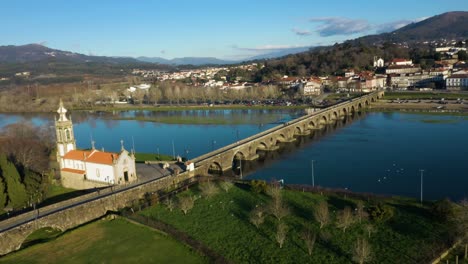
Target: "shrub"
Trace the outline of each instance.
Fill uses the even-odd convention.
[[[445,221],[453,219],[455,215],[455,210],[453,203],[448,199],[442,199],[444,200],[439,200],[434,203],[431,207],[431,212],[435,218],[441,221],[445,222]]]
[[[392,218],[394,214],[394,210],[393,207],[388,206],[381,203],[375,203],[377,204],[370,205],[368,208],[368,212],[372,220],[378,222],[384,222]]]
[[[266,181],[262,180],[252,180],[250,184],[251,184],[251,189],[256,193],[266,193],[267,188],[267,184]]]

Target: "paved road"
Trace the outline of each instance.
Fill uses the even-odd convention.
[[[179,168],[181,173],[183,172],[182,168],[174,164],[169,169],[165,170],[158,164],[136,164],[136,168],[139,176],[139,178],[136,182],[125,185],[116,186],[110,187],[68,200],[59,203],[59,207],[54,204],[42,208],[38,208],[34,211],[27,212],[0,222],[0,233],[26,223],[45,216],[76,206],[89,202],[130,189],[143,184],[165,177],[170,176],[173,172],[175,168]]]

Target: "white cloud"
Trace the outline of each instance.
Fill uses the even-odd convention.
[[[372,27],[367,20],[359,19],[352,19],[341,17],[318,17],[314,18],[310,18],[309,21],[315,23],[321,23],[316,30],[320,36],[325,37],[336,35],[349,35],[369,31]]]
[[[307,36],[312,34],[312,32],[308,30],[303,30],[295,28],[293,28],[292,31],[293,32],[297,35],[302,36]]]

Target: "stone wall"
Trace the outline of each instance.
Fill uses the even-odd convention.
[[[104,216],[109,211],[116,211],[127,206],[131,205],[131,202],[139,198],[143,198],[144,194],[161,190],[165,190],[177,187],[184,184],[187,181],[195,180],[193,173],[182,173],[176,176],[170,176],[127,189],[117,189],[113,192],[106,193],[102,196],[97,197],[95,193],[86,196],[90,201],[80,203],[80,197],[76,198],[72,206],[70,201],[66,201],[52,205],[57,209],[65,207],[65,209],[40,217],[36,220],[28,222],[0,233],[0,255],[4,255],[19,249],[24,240],[32,233],[36,230],[46,227],[50,227],[64,231],[73,228]],[[10,219],[10,221],[19,221],[21,216]],[[30,212],[29,214],[34,216],[35,212]],[[92,199],[94,195],[97,199]]]
[[[61,182],[64,187],[68,188],[81,190],[97,188],[108,187],[109,185],[105,183],[87,180],[84,179],[83,175],[76,174],[70,172],[62,171],[61,174]]]

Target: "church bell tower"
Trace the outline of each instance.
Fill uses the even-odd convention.
[[[72,150],[76,150],[76,144],[74,136],[73,127],[72,121],[68,119],[66,115],[67,111],[64,107],[61,99],[60,102],[57,112],[59,115],[59,119],[55,121],[56,136],[57,148],[57,159],[59,160],[61,167],[63,167],[62,160],[66,153]]]

